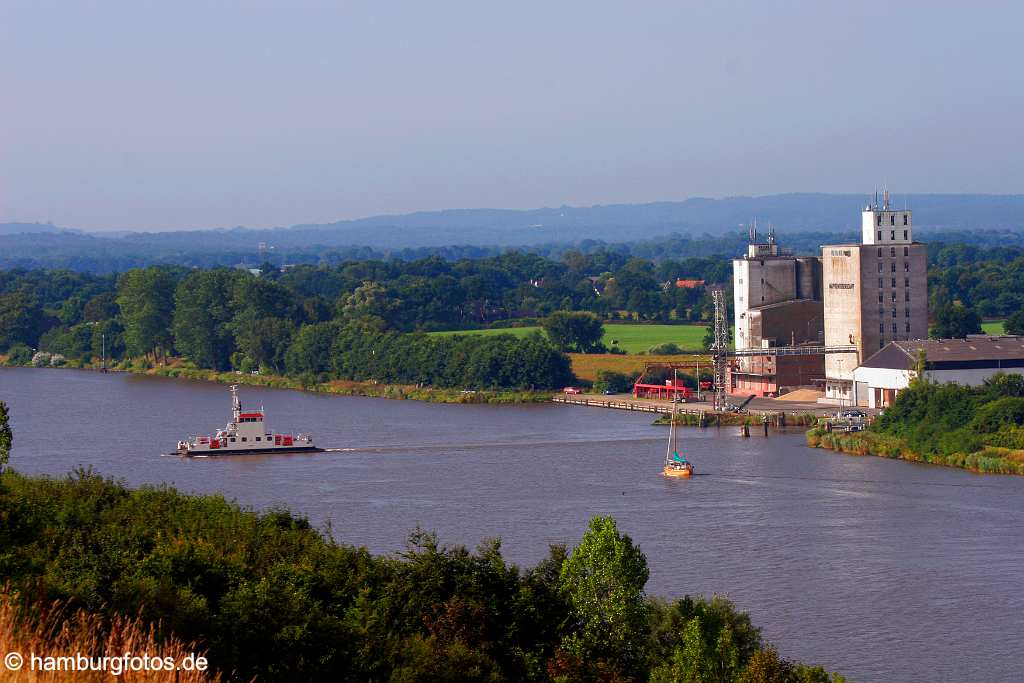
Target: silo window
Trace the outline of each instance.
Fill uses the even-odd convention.
[[[905,329],[908,334],[909,334],[911,330],[909,321],[907,324],[906,322]]]
[[[905,290],[905,301],[908,302],[910,301],[910,295],[909,288],[906,292]]]
[[[910,317],[910,313],[909,309],[904,309],[905,311],[905,318],[909,318]]]
[[[896,265],[894,261],[892,264],[891,262],[891,272],[896,272]]]
[[[903,225],[906,226],[908,225],[908,215],[904,214],[903,219]]]
[[[896,301],[896,293],[893,291],[891,294],[891,300],[894,304]]]
[[[883,294],[881,293],[879,293],[878,298],[879,303],[882,303],[883,301]]]
[[[892,278],[891,281],[891,285],[894,289],[896,286],[896,278]]]
[[[883,272],[883,263],[881,262],[879,262],[878,267],[878,272],[881,273]]]
[[[905,272],[909,272],[909,266],[910,266],[909,262],[905,262],[904,264],[905,268]]]
[[[895,226],[895,216],[893,213],[890,217],[890,221],[891,225]]]
[[[883,254],[882,252],[882,248],[880,246],[877,250],[877,254],[879,258],[881,258]]]
[[[894,334],[897,333],[898,330],[897,325],[898,324],[894,323],[892,325],[892,331]]]
[[[893,308],[891,311],[892,318],[897,318],[897,312],[896,308]]]
[[[909,278],[905,278],[904,281],[904,287],[909,288],[910,284],[909,283]]]
[[[890,256],[894,256],[893,257],[896,255],[895,251],[895,247],[890,247]]]
[[[884,323],[880,323],[880,334],[884,334],[885,329],[884,328]]]
[[[908,239],[908,232],[909,231],[905,230],[903,232],[903,239],[906,240]]]
[[[904,247],[903,250],[903,254],[905,257],[909,256],[909,247]]]
[[[882,216],[880,213],[877,218],[877,223],[880,227],[882,224]]]
[[[882,240],[882,231],[878,231],[877,234],[877,240],[880,241]]]
[[[893,231],[890,231],[890,240],[895,240],[895,230],[891,230]]]
[[[878,283],[878,287],[881,288],[884,286],[882,278],[879,278]]]

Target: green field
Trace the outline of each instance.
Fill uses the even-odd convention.
[[[703,341],[707,327],[700,325],[605,324],[603,342],[612,349],[612,340],[617,341],[617,346],[628,353],[634,354],[646,351],[656,345],[672,342],[685,350],[701,351],[703,347]],[[513,328],[438,332],[430,333],[443,335],[458,334],[481,334],[485,335],[508,334],[524,336],[541,329],[537,327],[520,327]]]
[[[983,322],[981,326],[985,334],[994,335],[1000,335],[1005,333],[1004,326],[1004,321],[1001,320],[997,321],[991,321]]]

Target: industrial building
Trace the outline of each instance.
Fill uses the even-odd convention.
[[[823,337],[822,269],[818,257],[797,257],[781,251],[771,230],[763,244],[757,241],[756,229],[751,229],[751,241],[745,256],[733,260],[734,296],[734,340],[737,351],[763,349],[764,354],[740,356],[729,366],[728,381],[730,393],[743,395],[776,396],[786,387],[804,386],[820,382],[824,377],[824,358],[823,354],[781,355],[769,351],[774,348],[807,345],[821,346]]]
[[[923,357],[925,378],[939,383],[950,382],[976,387],[997,373],[1024,374],[1024,336],[1000,336],[972,335],[964,339],[895,341],[890,342],[854,370],[853,379],[859,388],[858,393],[866,397],[866,406],[873,408],[883,408],[890,405],[900,390],[905,389],[917,374],[917,368]]]
[[[825,347],[855,346],[858,353],[825,354],[825,401],[839,404],[867,406],[871,398],[867,386],[855,380],[854,372],[861,363],[891,342],[928,338],[927,303],[927,245],[914,241],[911,210],[891,210],[887,192],[880,207],[877,200],[862,211],[862,238],[860,243],[822,246],[824,337]]]

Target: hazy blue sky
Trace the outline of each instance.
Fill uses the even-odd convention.
[[[1021,193],[1024,174],[1024,8],[1021,3],[805,3],[479,2],[222,3],[104,1],[84,3],[0,0],[0,220],[47,221],[91,229],[168,229],[243,225],[262,227],[441,208],[578,205],[797,191],[864,192],[885,181],[893,191]]]

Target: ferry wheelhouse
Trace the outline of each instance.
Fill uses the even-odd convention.
[[[238,393],[238,386],[233,384],[230,388],[232,399],[232,420],[224,427],[211,436],[197,436],[177,443],[177,453],[183,455],[232,455],[266,453],[285,453],[323,450],[315,446],[311,437],[303,434],[297,435],[274,433],[266,426],[263,410],[243,412]]]

